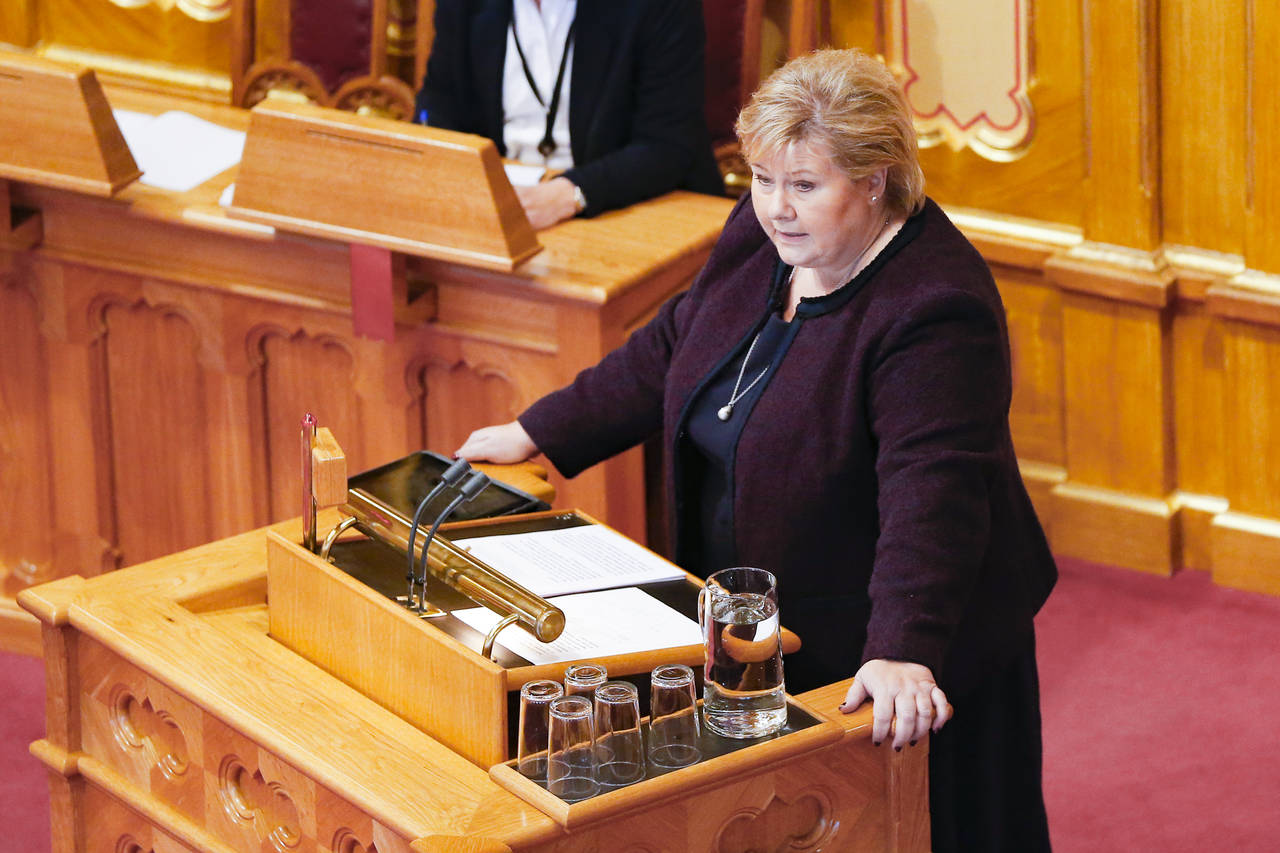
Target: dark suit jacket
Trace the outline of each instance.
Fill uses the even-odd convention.
[[[575,46],[570,88],[569,125],[575,167],[565,174],[584,191],[588,216],[680,188],[719,195],[724,189],[711,149],[703,111],[705,35],[700,3],[690,0],[579,0],[576,13]],[[491,138],[503,153],[502,79],[511,9],[510,0],[438,0],[435,16],[435,38],[422,90],[417,94],[418,114],[426,109],[428,125],[477,134]]]
[[[802,325],[744,424],[733,462],[733,543],[739,564],[764,567],[778,575],[781,621],[801,636],[804,647],[787,661],[787,686],[801,690],[854,675],[862,661],[879,657],[927,664],[949,695],[960,695],[1030,642],[1032,618],[1056,580],[1056,568],[1019,473],[1008,423],[1011,388],[1010,352],[1001,299],[983,259],[931,200],[874,261],[866,278],[818,300],[803,300],[793,321]],[[779,257],[756,220],[747,196],[732,214],[707,264],[687,294],[672,299],[622,346],[566,387],[538,401],[518,417],[537,446],[567,476],[662,431],[673,500],[677,561],[685,564],[698,553],[687,546],[698,509],[688,505],[685,422],[688,404],[708,377],[740,360],[756,330],[778,303]]]

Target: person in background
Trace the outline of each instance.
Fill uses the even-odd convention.
[[[1019,473],[1008,421],[1012,382],[1005,313],[992,276],[980,255],[924,192],[912,120],[897,81],[881,63],[855,51],[821,51],[789,62],[762,86],[739,117],[737,130],[753,174],[751,192],[732,212],[720,239],[691,289],[667,302],[654,319],[572,384],[537,401],[511,423],[477,430],[456,453],[463,458],[512,463],[541,451],[566,477],[662,432],[677,563],[700,576],[737,564],[764,567],[778,576],[781,621],[800,635],[804,647],[786,660],[786,686],[796,693],[853,676],[842,711],[873,701],[873,743],[909,750],[928,733],[933,851],[1043,851],[1050,846],[1041,786],[1040,716],[1033,619],[1057,579],[1056,568]]]
[[[724,187],[711,150],[704,114],[704,34],[701,4],[687,0],[438,0],[434,17],[435,37],[416,107],[418,121],[432,126],[490,137],[505,157],[561,173],[532,187],[516,187],[533,227],[540,229],[578,214],[590,216],[680,188],[720,195]]]

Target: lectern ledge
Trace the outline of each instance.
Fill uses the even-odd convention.
[[[98,81],[92,69],[70,67],[31,55],[0,51],[0,178],[102,196],[111,196],[141,176]]]
[[[508,272],[541,249],[491,141],[481,137],[304,104],[266,100],[253,109],[230,214],[293,232]]]

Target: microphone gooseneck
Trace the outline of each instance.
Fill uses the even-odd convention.
[[[426,508],[444,489],[456,486],[471,469],[469,461],[462,459],[457,459],[441,474],[441,480],[417,506],[409,532],[407,552],[408,562],[406,578],[408,585],[407,607],[414,607],[415,580],[414,543],[421,520]],[[425,600],[426,583],[424,574],[422,585],[422,600]],[[424,544],[424,555],[426,549]]]

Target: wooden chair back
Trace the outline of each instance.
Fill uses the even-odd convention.
[[[421,39],[414,31],[419,20],[426,20],[427,49],[435,0],[319,0],[236,0],[231,98],[236,105],[250,108],[272,94],[345,110],[402,119],[411,119],[414,95],[421,78],[417,70],[425,61]]]

